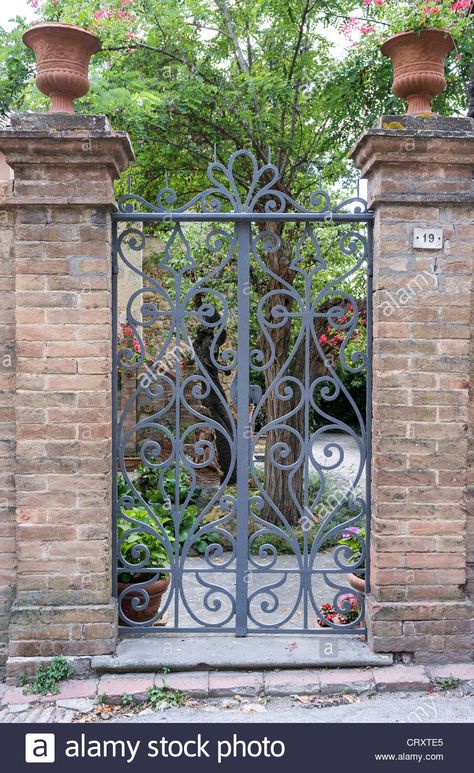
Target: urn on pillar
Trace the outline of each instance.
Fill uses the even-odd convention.
[[[99,40],[94,34],[74,25],[53,22],[35,25],[26,31],[23,36],[23,43],[34,51],[37,65],[36,85],[40,91],[51,98],[50,112],[59,112],[74,113],[74,100],[85,95],[89,91],[88,69],[91,56],[100,50]]]
[[[381,47],[382,54],[392,59],[394,75],[392,91],[397,96],[408,100],[408,115],[431,114],[431,100],[443,91],[446,86],[446,81],[444,72],[445,58],[455,48],[455,42],[448,32],[438,29],[425,29],[418,33],[410,31],[397,34],[388,39]]]

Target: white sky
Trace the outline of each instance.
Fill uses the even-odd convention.
[[[34,12],[26,2],[26,0],[0,0],[0,26],[8,28],[8,20],[18,15],[24,16],[29,19],[34,19]]]

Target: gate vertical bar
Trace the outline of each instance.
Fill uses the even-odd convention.
[[[238,247],[238,340],[237,381],[237,436],[236,440],[237,462],[237,509],[236,582],[236,636],[246,636],[248,624],[248,528],[249,506],[248,487],[250,440],[249,413],[249,347],[250,291],[249,273],[251,225],[247,223],[236,223]]]
[[[112,344],[111,360],[112,366],[112,480],[112,527],[113,531],[112,546],[112,597],[118,597],[117,584],[118,554],[117,533],[118,504],[117,499],[117,431],[118,409],[117,359],[118,303],[118,222],[112,218],[112,265],[111,288],[112,318],[112,326],[111,330]]]

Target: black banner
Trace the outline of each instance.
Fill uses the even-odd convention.
[[[339,770],[343,767],[352,772],[416,769],[440,771],[464,768],[470,754],[470,726],[462,724],[311,724],[168,724],[162,723],[133,725],[125,722],[117,724],[0,724],[0,736],[3,770],[9,772],[31,771],[34,764],[49,765],[49,770],[63,773],[81,771],[93,772],[144,771],[240,771],[250,770],[293,773],[295,766],[305,765],[310,770]]]

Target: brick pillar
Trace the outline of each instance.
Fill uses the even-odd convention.
[[[361,138],[352,155],[363,176],[368,179],[369,203],[375,212],[374,257],[373,459],[371,589],[368,604],[369,641],[375,650],[409,653],[419,662],[467,661],[473,659],[473,607],[466,584],[471,567],[473,517],[467,518],[468,424],[472,305],[474,300],[472,284],[474,247],[474,120],[436,117],[427,119],[387,116]],[[413,248],[413,228],[443,228],[444,247],[433,250]]]
[[[16,304],[16,512],[16,595],[10,619],[8,674],[18,669],[18,658],[55,655],[86,656],[114,651],[116,632],[116,611],[111,589],[111,211],[114,205],[113,182],[133,157],[127,134],[112,132],[106,119],[100,116],[16,114],[11,128],[0,132],[0,147],[15,175],[13,194],[3,203],[7,218],[13,218]]]
[[[15,465],[15,410],[14,406],[15,388],[15,291],[14,260],[12,251],[14,218],[12,212],[4,210],[4,202],[11,194],[11,171],[7,166],[4,158],[0,153],[0,292],[1,300],[0,333],[0,456],[1,460],[0,477],[0,670],[3,671],[7,653],[7,638],[9,614],[15,587],[15,487],[14,483]]]

